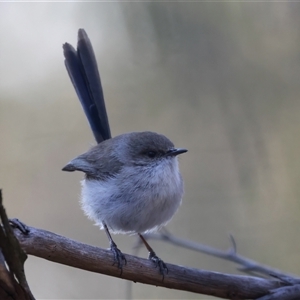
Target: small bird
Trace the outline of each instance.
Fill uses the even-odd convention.
[[[163,226],[168,223],[180,206],[183,194],[183,182],[178,165],[177,155],[187,152],[184,148],[175,148],[173,143],[164,135],[149,131],[125,133],[112,138],[108,121],[101,82],[95,55],[90,41],[84,29],[79,29],[77,51],[67,42],[63,46],[66,67],[72,82],[86,115],[95,138],[98,144],[69,162],[62,170],[71,172],[76,171],[84,172],[85,176],[82,182],[81,204],[85,214],[106,232],[115,261],[121,270],[126,263],[126,259],[113,240],[109,233],[138,234],[149,252],[149,259],[153,261],[163,276],[167,271],[167,266],[156,254],[141,234],[158,230]]]

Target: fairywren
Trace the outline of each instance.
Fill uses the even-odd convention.
[[[177,155],[188,151],[181,148],[175,148],[173,143],[163,135],[149,131],[143,132],[130,132],[111,138],[110,129],[107,116],[101,83],[96,60],[91,43],[85,31],[81,28],[78,33],[78,39],[77,52],[68,42],[63,45],[65,60],[65,64],[72,82],[82,105],[96,140],[98,144],[69,162],[62,170],[67,171],[81,171],[86,174],[82,182],[82,195],[81,200],[82,208],[87,216],[106,231],[115,260],[121,269],[126,261],[125,257],[114,242],[109,232],[118,233],[140,234],[139,235],[149,251],[149,258],[158,265],[162,276],[167,269],[165,264],[155,253],[141,234],[156,230],[165,225],[174,215],[181,203],[183,192],[183,182],[178,166]]]

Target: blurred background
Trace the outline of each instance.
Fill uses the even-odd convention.
[[[4,196],[4,204],[10,217],[17,217],[29,225],[49,230],[82,242],[106,248],[108,244],[105,234],[83,215],[79,205],[81,173],[62,173],[61,168],[71,159],[89,149],[95,142],[64,66],[62,43],[67,42],[76,45],[78,28],[85,28],[95,49],[101,75],[109,118],[113,135],[131,131],[151,130],[165,134],[178,146],[190,150],[179,158],[185,185],[185,194],[182,206],[167,227],[174,235],[223,249],[229,247],[229,233],[235,237],[239,253],[262,263],[299,275],[300,245],[298,238],[300,225],[300,161],[299,157],[300,111],[300,3],[241,3],[237,2],[215,3],[156,3],[74,3],[0,3],[0,133],[1,137],[0,180]],[[26,273],[34,295],[39,299],[108,299],[125,298],[128,286],[126,281],[63,266],[30,256],[26,264]],[[153,240],[151,245],[165,262],[222,272],[238,273],[235,264]],[[155,299],[213,299],[206,296],[137,284],[132,284],[132,298]],[[115,236],[115,240],[122,252],[131,253],[136,240],[134,236]],[[147,251],[143,248],[138,255],[147,257]]]

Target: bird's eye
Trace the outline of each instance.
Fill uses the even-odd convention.
[[[155,157],[157,153],[154,151],[150,151],[146,152],[146,155],[150,158],[154,158]]]

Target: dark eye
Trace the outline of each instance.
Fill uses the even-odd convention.
[[[154,158],[155,157],[157,153],[154,151],[150,151],[146,152],[146,155],[150,158]]]

